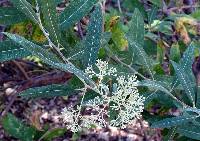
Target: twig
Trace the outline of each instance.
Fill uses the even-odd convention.
[[[121,64],[126,67],[134,73],[138,75],[142,78],[146,80],[149,78],[147,78],[140,73],[134,69],[129,65],[123,62],[116,56],[112,56],[111,58],[117,62]]]
[[[171,13],[173,11],[186,9],[193,8],[199,8],[200,6],[200,5],[189,5],[185,6],[177,7],[167,8],[169,9],[166,8],[162,10],[159,11],[162,11],[167,14]]]
[[[178,10],[181,10],[191,8],[199,8],[200,6],[200,5],[188,5],[188,6],[174,7],[167,9],[171,12],[172,11]]]
[[[57,51],[57,52],[61,57],[65,63],[71,64],[65,57],[60,50],[59,47],[60,44],[58,42],[58,47],[53,43],[49,37],[49,33],[47,32],[43,26],[40,16],[40,13],[38,4],[37,0],[36,1],[36,9],[37,13],[36,14],[38,18],[39,22],[38,20],[39,23],[38,24],[44,35],[47,39],[49,43],[49,46]]]
[[[27,80],[29,79],[29,77],[22,66],[19,64],[20,63],[14,60],[12,62],[17,66]]]
[[[120,0],[117,0],[117,2],[118,8],[120,13],[122,13],[121,4],[120,5]]]

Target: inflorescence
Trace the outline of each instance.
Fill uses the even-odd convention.
[[[83,102],[83,98],[80,105],[75,109],[71,107],[62,109],[61,117],[66,124],[68,129],[69,129],[73,132],[77,132],[81,130],[81,128],[89,128],[93,126],[97,126],[104,127],[108,126],[108,125],[122,128],[122,129],[127,127],[127,125],[132,124],[135,120],[140,118],[144,108],[144,102],[145,98],[138,93],[137,84],[138,83],[136,75],[131,75],[126,77],[124,76],[118,76],[116,68],[110,67],[109,69],[108,62],[100,60],[97,61],[94,67],[90,66],[84,72],[91,78],[97,80],[96,86],[92,89],[99,95],[94,98],[86,102]],[[92,112],[88,115],[82,115],[80,111],[84,108],[82,107],[92,109]],[[114,82],[111,86],[106,84],[109,77]]]

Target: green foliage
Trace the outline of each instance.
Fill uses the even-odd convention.
[[[98,5],[91,15],[91,18],[90,23],[88,27],[88,31],[86,36],[83,42],[84,42],[84,49],[85,47],[84,54],[84,63],[87,65],[85,66],[93,65],[96,61],[96,60],[98,53],[99,49],[100,49],[102,33],[103,27],[103,18],[101,9],[100,5]]]
[[[200,140],[198,139],[200,139],[200,135],[199,128],[200,126],[189,123],[187,124],[181,125],[181,126],[177,128],[177,132],[183,135],[192,139]]]
[[[189,122],[197,118],[198,116],[196,115],[194,116],[180,116],[169,118],[167,118],[163,120],[156,122],[155,122],[150,126],[153,128],[169,128],[175,126],[184,124]]]
[[[25,0],[11,0],[11,2],[17,9],[23,13],[34,22],[37,23],[38,23],[38,18],[34,10],[32,5],[28,2]]]
[[[194,107],[195,105],[195,98],[194,100],[195,96],[195,93],[189,78],[187,73],[185,72],[181,66],[174,62],[172,62],[174,68],[179,81],[184,89],[188,97],[193,105]]]
[[[59,24],[62,29],[65,29],[70,27],[71,25],[76,23],[77,22],[90,11],[93,6],[97,1],[98,0],[72,0],[67,8],[61,13],[60,18],[60,24]]]
[[[32,127],[30,127],[21,122],[21,121],[11,114],[8,114],[2,121],[3,129],[4,127],[5,131],[12,135],[12,136],[21,140],[22,141],[34,141],[34,140],[36,133],[36,129],[35,129]]]
[[[65,129],[67,128],[56,128],[52,129],[46,132],[40,139],[40,140],[51,141],[55,138],[58,137],[63,136],[67,130]]]
[[[61,40],[61,35],[58,24],[59,20],[58,17],[58,13],[56,11],[56,6],[57,6],[55,2],[55,0],[38,0],[38,3],[40,7],[41,11],[43,15],[44,23],[45,26],[44,26],[47,31],[48,31],[50,39],[52,39],[52,42],[53,40],[55,44],[58,44]]]
[[[1,62],[6,61],[12,60],[15,59],[23,58],[28,56],[32,54],[27,51],[22,47],[14,42],[10,40],[7,40],[5,41],[0,42],[0,60]]]
[[[0,24],[9,25],[10,25],[21,22],[28,19],[24,14],[15,8],[11,7],[0,7]]]
[[[129,42],[129,46],[130,48],[133,52],[133,56],[134,56],[132,60],[133,62],[133,59],[137,58],[140,63],[145,66],[146,70],[148,71],[152,78],[153,78],[153,72],[152,68],[153,62],[149,56],[146,53],[143,48],[144,42],[144,21],[141,14],[140,13],[138,9],[137,8],[134,12],[132,19],[130,23],[129,30],[127,34],[127,37]]]
[[[74,94],[75,91],[67,85],[59,85],[54,84],[54,85],[45,86],[41,87],[31,88],[20,93],[20,96],[26,98],[44,98],[49,97],[64,96],[68,96]]]
[[[94,64],[98,58],[108,61],[110,66],[117,68],[117,75],[122,75],[129,76],[134,74],[138,75],[138,80],[137,84],[140,94],[146,97],[145,106],[147,112],[154,105],[159,105],[163,111],[167,111],[172,107],[180,111],[180,115],[175,117],[167,116],[159,113],[155,116],[143,114],[146,120],[152,123],[151,127],[156,128],[170,128],[167,137],[171,140],[177,133],[181,136],[185,136],[192,139],[200,140],[199,126],[200,104],[200,91],[196,84],[197,81],[192,72],[192,66],[195,57],[199,55],[199,48],[197,44],[199,43],[199,10],[189,15],[184,15],[172,14],[173,9],[167,7],[170,1],[150,0],[146,3],[136,0],[124,0],[121,5],[122,13],[119,6],[115,10],[115,7],[103,9],[103,1],[93,0],[71,0],[62,12],[57,12],[56,7],[63,0],[39,0],[35,1],[29,0],[10,0],[14,7],[0,7],[0,23],[8,26],[4,33],[9,39],[0,42],[0,62],[33,56],[38,58],[50,67],[75,74],[72,79],[68,84],[54,84],[46,86],[31,88],[22,92],[20,96],[24,98],[42,98],[60,96],[65,96],[85,92],[83,99],[83,106],[99,95],[96,86],[99,80],[90,78],[83,69]],[[1,122],[6,132],[18,139],[24,141],[33,141],[39,132],[35,129],[24,124],[12,115],[8,114]],[[58,128],[49,130],[40,136],[40,140],[45,140],[49,141],[64,134],[67,130]],[[33,24],[35,30],[32,38],[22,31],[18,32],[22,27],[27,25],[26,22]],[[116,81],[111,78],[105,78],[105,85],[109,85],[109,92],[113,89]],[[115,119],[118,115],[118,110],[109,109],[110,119]],[[111,102],[109,106],[112,107],[115,103]],[[77,26],[78,21],[82,29]],[[171,12],[166,16],[166,12]],[[85,15],[86,19],[82,20]],[[148,6],[148,10],[144,9]],[[83,37],[80,40],[79,36]],[[79,134],[74,134],[74,137]],[[187,37],[187,44],[185,41]]]

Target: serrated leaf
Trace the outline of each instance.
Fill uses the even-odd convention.
[[[190,124],[186,124],[184,125],[183,125],[178,128],[177,127],[177,132],[181,134],[182,135],[183,135],[192,139],[200,140],[200,130],[199,132],[200,126]]]
[[[24,14],[15,8],[11,7],[0,7],[0,24],[6,25],[10,25],[21,22],[27,19],[28,19]]]
[[[45,86],[39,87],[31,88],[24,91],[19,94],[21,97],[26,98],[41,98],[61,96],[66,96],[74,94],[75,90],[73,90],[70,86],[66,85],[62,85],[54,84],[52,85]]]
[[[26,57],[32,54],[30,53],[29,52],[19,45],[10,40],[7,40],[5,41],[0,42],[0,62],[7,61],[15,59],[18,59]]]
[[[181,116],[169,118],[167,118],[157,122],[155,122],[150,126],[153,128],[168,128],[184,124],[185,123],[187,123],[197,118],[198,116],[196,115],[194,116]]]
[[[59,24],[62,29],[66,28],[70,28],[69,27],[77,22],[90,11],[92,7],[97,1],[98,0],[72,0],[69,5],[61,14],[60,17],[60,24]]]
[[[91,15],[91,18],[90,23],[88,27],[88,32],[85,38],[84,44],[85,50],[84,58],[86,66],[93,65],[96,61],[97,57],[100,46],[103,27],[103,17],[100,5],[98,5]]]
[[[29,127],[16,118],[15,116],[11,114],[7,114],[7,116],[3,118],[2,123],[4,130],[12,136],[16,138],[21,140],[22,141],[33,141],[36,134],[36,130],[34,128],[30,127]]]
[[[39,22],[37,21],[39,21],[37,16],[34,10],[32,5],[28,2],[25,0],[10,0],[11,2],[14,6],[15,7],[20,11],[23,13],[34,22],[37,23]]]
[[[195,105],[195,94],[194,89],[192,85],[188,75],[183,68],[184,67],[182,67],[176,63],[172,61],[172,64],[174,68],[176,74],[180,83],[184,89],[187,96],[193,105],[194,107]]]
[[[52,39],[53,42],[57,44],[59,43],[61,34],[59,30],[58,23],[58,13],[56,11],[56,5],[55,0],[38,0],[39,5],[42,12],[44,21],[45,29],[48,31],[50,39]]]

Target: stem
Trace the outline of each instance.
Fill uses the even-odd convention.
[[[120,60],[117,56],[112,56],[114,57],[110,57],[113,59],[117,62],[121,64],[126,67],[134,73],[138,75],[142,78],[146,80],[148,80],[148,78],[147,78],[133,68],[129,65],[128,65]]]
[[[60,44],[58,42],[58,47],[53,43],[49,37],[49,34],[45,29],[42,24],[42,21],[41,20],[39,8],[37,0],[36,1],[36,9],[37,13],[36,14],[38,18],[39,22],[40,23],[38,23],[40,28],[47,39],[49,43],[49,46],[57,51],[57,52],[61,57],[65,63],[70,63],[71,64],[65,57],[60,50],[59,47]]]
[[[118,8],[120,13],[122,13],[121,4],[120,5],[120,0],[117,0],[117,2]]]

